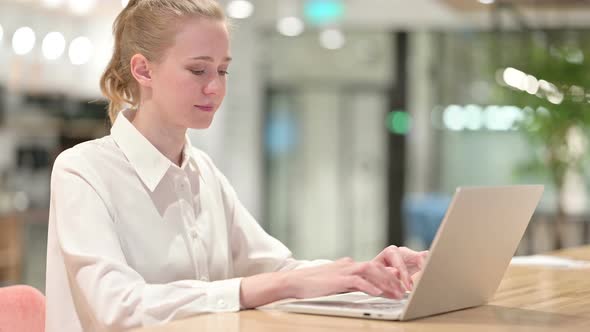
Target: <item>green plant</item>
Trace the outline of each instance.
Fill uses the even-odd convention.
[[[523,107],[523,115],[517,125],[522,133],[530,143],[534,152],[531,159],[517,168],[519,172],[548,176],[556,191],[557,203],[556,220],[555,248],[562,248],[563,225],[566,219],[566,213],[563,202],[564,186],[567,172],[584,172],[588,164],[584,153],[588,140],[588,134],[590,127],[590,64],[590,49],[580,36],[569,32],[546,33],[542,38],[534,34],[517,37],[521,45],[516,45],[518,52],[504,54],[503,63],[499,73],[504,82],[512,81],[501,89],[500,97],[502,102]]]

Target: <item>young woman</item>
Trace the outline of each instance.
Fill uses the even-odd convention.
[[[349,258],[336,261],[295,261],[288,249],[262,229],[239,201],[233,188],[205,153],[191,146],[186,134],[188,128],[208,129],[225,95],[227,70],[231,60],[229,48],[228,23],[219,5],[215,0],[131,0],[114,22],[115,47],[112,59],[101,80],[102,92],[110,100],[109,115],[113,124],[110,136],[80,144],[57,157],[52,175],[47,266],[47,332],[119,330],[145,325],[157,324],[199,313],[233,311],[255,307],[285,298],[305,298],[352,291],[397,298],[412,287],[412,276],[420,270],[427,254],[393,246],[386,249],[370,262],[356,262]],[[121,111],[125,103],[131,106]]]

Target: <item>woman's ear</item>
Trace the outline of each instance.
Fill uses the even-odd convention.
[[[146,57],[141,54],[136,54],[131,58],[130,65],[131,73],[140,86],[151,87],[151,72],[149,62]]]

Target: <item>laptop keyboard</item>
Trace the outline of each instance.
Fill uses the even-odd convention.
[[[398,302],[396,303],[366,303],[369,309],[370,308],[374,310],[393,310],[402,308],[405,306],[405,302]]]
[[[298,301],[289,303],[289,306],[298,306],[307,307],[311,306],[326,307],[334,307],[359,310],[374,310],[385,311],[400,310],[404,307],[408,300],[409,292],[406,293],[404,298],[400,300],[396,300],[385,298],[371,296],[361,292],[354,292],[350,293],[346,293]]]
[[[393,303],[403,301],[408,299],[410,292],[406,292],[404,298],[401,300],[394,300],[386,298],[370,296],[370,295],[360,292],[352,292],[350,293],[346,293],[316,298],[304,300],[302,301],[318,301],[343,302],[366,303],[378,303],[389,302]]]
[[[288,304],[291,306],[307,306],[334,307],[351,309],[362,310],[383,310],[388,311],[402,309],[407,301],[390,302],[378,303],[363,303],[332,301],[305,301],[303,302],[296,302]]]

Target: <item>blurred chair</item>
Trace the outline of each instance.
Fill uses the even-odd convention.
[[[18,217],[11,215],[6,216],[0,216],[0,286],[7,285],[16,284],[21,282],[22,259],[23,253],[22,229],[23,225],[21,221]]]
[[[434,193],[427,193],[425,194],[410,194],[405,197],[403,203],[403,213],[406,231],[405,238],[414,241],[419,241],[423,248],[429,248],[450,203],[451,197],[447,195]]]
[[[5,287],[0,288],[0,331],[5,332],[43,332],[45,323],[45,298],[43,294],[33,287],[22,285]]]

